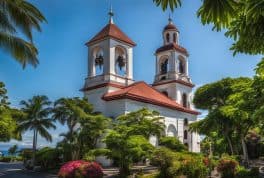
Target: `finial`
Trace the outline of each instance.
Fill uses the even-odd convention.
[[[169,13],[169,20],[168,18],[169,24],[171,24],[173,23],[171,16],[171,13]]]
[[[114,14],[112,8],[112,4],[110,7],[110,10],[108,14],[109,16],[109,23],[112,24],[114,23],[113,18]]]

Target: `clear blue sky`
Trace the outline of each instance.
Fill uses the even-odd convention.
[[[52,100],[62,97],[82,96],[79,90],[83,86],[85,78],[87,74],[87,49],[84,44],[100,30],[105,26],[108,21],[109,0],[30,0],[35,5],[41,10],[47,19],[48,23],[42,25],[43,33],[35,33],[34,40],[39,50],[39,57],[40,63],[38,67],[34,69],[29,65],[24,71],[21,66],[2,50],[0,50],[0,81],[3,81],[6,85],[12,105],[17,106],[20,100],[26,99],[38,94],[43,94],[48,96]],[[196,15],[196,10],[201,6],[201,1],[190,1],[184,0],[181,8],[177,9],[173,14],[173,20],[180,31],[180,44],[190,52],[189,63],[189,69],[192,80],[198,86],[226,77],[252,76],[254,72],[253,70],[261,56],[256,56],[238,55],[234,58],[231,51],[229,51],[232,41],[224,36],[224,32],[212,32],[212,26],[203,26],[200,22]],[[137,45],[134,50],[134,78],[137,80],[143,80],[150,83],[154,80],[155,62],[154,51],[162,45],[162,29],[169,22],[167,21],[169,12],[164,12],[153,4],[152,0],[112,0],[113,8],[115,14],[114,21],[127,35],[137,43]],[[61,127],[53,134],[55,135],[63,130]]]

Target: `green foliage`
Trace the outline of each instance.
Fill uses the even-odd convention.
[[[159,177],[162,178],[174,178],[182,175],[186,175],[189,178],[204,178],[208,175],[208,170],[204,162],[203,161],[204,158],[202,156],[195,154],[180,152],[172,152],[171,150],[164,148],[160,148],[154,152],[151,162],[154,165],[159,167],[160,172]]]
[[[154,148],[148,141],[147,139],[140,135],[134,135],[130,136],[125,133],[120,132],[113,130],[112,129],[107,135],[104,141],[106,143],[107,149],[109,149],[107,156],[112,159],[116,161],[119,167],[120,175],[124,177],[130,173],[130,169],[129,168],[133,162],[143,161],[146,158],[150,156],[151,152]]]
[[[164,125],[162,122],[163,117],[160,117],[159,113],[143,108],[143,109],[133,112],[119,116],[114,124],[113,129],[109,131],[104,140],[106,144],[108,151],[106,155],[116,161],[119,167],[121,177],[127,176],[130,172],[130,165],[134,162],[143,161],[150,156],[154,148],[148,141],[149,137],[153,135],[160,136],[164,130]]]
[[[181,5],[181,0],[153,0],[153,1],[157,6],[161,6],[163,11],[164,11],[168,8],[170,8],[172,12],[175,8],[182,6]]]
[[[64,157],[65,161],[74,160],[82,158],[85,154],[91,150],[96,148],[96,145],[98,141],[104,134],[106,130],[109,126],[109,119],[99,113],[95,113],[91,104],[87,100],[86,98],[80,98],[74,97],[76,98],[62,98],[56,101],[54,105],[53,114],[53,118],[58,121],[62,124],[66,124],[68,128],[68,132],[60,135],[64,137],[64,140],[58,144],[58,147],[62,147],[64,151]]]
[[[259,169],[257,168],[252,168],[251,170],[247,169],[243,168],[245,167],[238,166],[236,173],[236,174],[235,178],[259,178]]]
[[[61,161],[60,157],[61,155],[60,151],[58,149],[54,148],[45,147],[38,151],[37,150],[36,157],[36,164],[41,166],[42,170],[43,169],[55,168],[59,166],[59,164]]]
[[[45,21],[44,17],[38,9],[30,3],[24,0],[2,0],[0,4],[0,48],[4,49],[9,53],[24,67],[28,64],[35,66],[38,64],[38,58],[37,60],[38,51],[33,43],[33,38],[32,31],[34,30],[41,31],[40,24]],[[18,37],[20,33],[28,39],[23,39]]]
[[[10,108],[8,100],[7,91],[5,87],[4,83],[0,82],[0,141],[5,142],[6,142],[13,138],[14,139],[20,139],[21,137],[20,133],[18,132],[17,131],[17,124],[16,117],[21,114],[17,109],[14,109]]]
[[[120,126],[128,127],[128,135],[143,135],[147,140],[150,136],[154,135],[158,137],[160,137],[164,132],[165,126],[163,122],[164,118],[160,116],[159,112],[149,110],[145,108],[140,109],[140,110],[128,113],[129,114],[122,115],[117,118],[117,125]]]
[[[16,154],[18,150],[18,146],[17,145],[13,145],[13,146],[9,148],[8,153],[11,155],[15,155]]]
[[[159,145],[162,146],[163,146],[170,149],[174,151],[180,152],[183,151],[187,151],[187,148],[182,144],[178,138],[172,137],[162,137],[159,141]]]

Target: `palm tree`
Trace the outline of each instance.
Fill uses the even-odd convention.
[[[63,143],[68,144],[69,144],[71,151],[71,159],[73,160],[78,158],[80,150],[79,149],[80,147],[78,139],[78,133],[80,130],[80,121],[82,118],[86,118],[91,113],[92,113],[93,109],[92,105],[88,103],[86,99],[82,99],[75,97],[77,98],[62,98],[58,100],[54,103],[53,115],[53,119],[59,121],[62,125],[66,124],[68,128],[68,132],[66,133],[62,133],[60,136],[64,137]]]
[[[33,41],[32,30],[34,29],[40,32],[41,30],[40,23],[46,21],[45,18],[39,10],[34,6],[25,0],[1,0],[0,3],[0,48],[1,48],[8,52],[24,67],[28,64],[35,66],[38,64],[38,58],[37,60],[38,51],[36,47],[34,46]],[[18,37],[18,33],[22,33],[26,37],[28,41]]]
[[[53,122],[55,121],[49,117],[50,114],[53,108],[49,107],[51,103],[48,98],[47,96],[34,96],[33,98],[28,100],[29,101],[21,101],[22,108],[20,109],[25,113],[25,117],[21,118],[21,120],[18,120],[19,124],[18,129],[19,131],[24,132],[28,130],[33,131],[33,157],[32,161],[34,166],[35,162],[35,158],[37,143],[38,134],[45,139],[50,142],[52,141],[52,137],[48,131],[48,129],[52,128],[55,129],[56,127]]]

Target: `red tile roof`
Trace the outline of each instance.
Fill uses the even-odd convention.
[[[108,101],[120,99],[129,99],[151,104],[169,108],[172,109],[188,113],[197,115],[200,113],[196,111],[186,108],[179,104],[174,101],[158,91],[150,86],[144,82],[137,82],[135,83],[130,85],[124,88],[114,92],[106,93],[103,97],[104,100]]]
[[[157,53],[169,50],[175,50],[179,52],[183,53],[188,56],[189,55],[187,50],[184,48],[180,46],[175,43],[171,43],[167,45],[165,45],[157,49],[156,52]]]
[[[85,44],[88,45],[96,41],[98,41],[106,38],[109,37],[116,39],[129,44],[133,46],[137,45],[124,33],[114,24],[110,23],[107,25],[97,34],[88,42]]]

